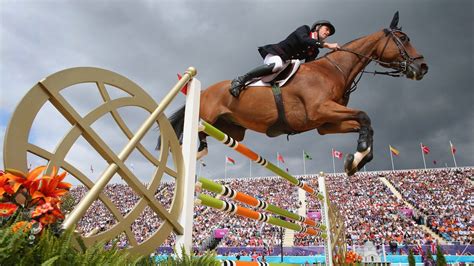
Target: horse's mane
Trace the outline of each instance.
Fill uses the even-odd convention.
[[[368,37],[368,35],[364,36],[363,36],[350,41],[341,46],[341,48],[346,48],[352,44],[353,43],[360,40],[360,39]],[[341,51],[336,50],[332,50],[328,52],[322,56],[316,59],[315,61],[322,59],[325,57],[337,52],[343,52]]]

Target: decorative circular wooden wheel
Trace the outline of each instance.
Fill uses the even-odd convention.
[[[105,115],[111,115],[125,136],[130,140],[133,134],[117,111],[118,108],[131,106],[142,108],[151,113],[158,107],[157,103],[140,87],[128,79],[116,73],[98,68],[82,67],[68,69],[58,72],[40,81],[26,94],[17,107],[11,119],[5,135],[4,154],[4,167],[27,171],[27,154],[32,153],[48,161],[47,172],[51,171],[52,165],[61,168],[74,177],[90,190],[101,181],[94,183],[86,175],[73,165],[65,161],[66,156],[75,142],[81,137],[87,141],[109,165],[115,165],[115,173],[119,174],[140,198],[131,211],[124,215],[102,191],[97,198],[102,201],[117,221],[112,227],[95,235],[83,237],[85,244],[90,245],[100,240],[110,241],[125,232],[129,245],[128,249],[131,253],[142,254],[149,254],[162,244],[172,232],[182,234],[183,228],[178,222],[178,217],[182,210],[183,202],[184,176],[184,166],[181,148],[178,140],[167,118],[162,112],[156,121],[160,129],[162,147],[157,157],[153,155],[139,143],[133,148],[138,151],[151,163],[156,167],[150,182],[147,186],[143,185],[139,179],[128,169],[120,155],[115,154],[91,127],[94,122]],[[65,136],[57,145],[54,152],[50,152],[36,145],[29,142],[29,135],[34,121],[41,108],[49,101],[72,126]],[[95,84],[104,102],[82,117],[68,102],[61,94],[62,90],[80,83]],[[131,225],[139,216],[148,205],[163,221],[160,227],[149,237],[139,244],[131,229]],[[154,196],[165,173],[175,179],[175,189],[170,209],[166,209]],[[126,92],[130,96],[115,99],[111,99],[105,85],[112,86]],[[175,169],[171,169],[167,165],[170,156]]]

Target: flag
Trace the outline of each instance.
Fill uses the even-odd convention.
[[[235,160],[227,156],[226,157],[226,163],[228,163],[234,165],[235,165]]]
[[[333,152],[332,152],[334,157],[340,159],[342,159],[343,155],[343,153],[339,151],[335,150],[333,150]]]
[[[421,144],[421,148],[424,154],[428,154],[430,152],[430,148],[428,146]]]
[[[304,159],[311,160],[312,160],[312,158],[309,154],[304,151],[303,150],[304,154]]]
[[[456,148],[452,143],[450,140],[450,145],[452,154],[454,155],[456,152]]]
[[[279,153],[277,153],[277,160],[283,163],[285,163],[285,162],[282,155]]]
[[[187,95],[188,88],[188,84],[185,85],[185,86],[181,88],[181,92],[185,95]],[[181,80],[182,78],[182,77],[178,72],[177,77],[178,75],[178,80]]]
[[[393,155],[398,156],[400,152],[395,148],[390,145],[389,146],[390,150]]]

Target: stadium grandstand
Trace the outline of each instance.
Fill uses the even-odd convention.
[[[326,174],[326,182],[330,200],[338,206],[345,223],[347,244],[350,249],[362,246],[368,241],[372,241],[380,253],[404,255],[411,249],[417,254],[424,251],[421,247],[431,247],[439,243],[448,255],[471,255],[474,251],[474,225],[473,221],[474,193],[474,167],[459,168],[418,169],[410,170],[361,172],[349,177],[344,174]],[[194,209],[193,242],[196,252],[200,253],[211,247],[216,248],[219,255],[278,255],[284,250],[284,255],[314,255],[324,253],[324,240],[318,237],[303,235],[293,231],[227,214],[197,204]],[[320,214],[321,208],[320,203],[278,177],[247,177],[215,181],[301,215]],[[106,230],[116,223],[111,213],[100,201],[96,201],[89,209],[77,226],[85,232]],[[140,198],[127,185],[121,184],[107,185],[104,192],[124,215],[131,211]],[[131,229],[140,243],[153,234],[163,222],[150,209],[146,209],[133,224]],[[154,196],[166,207],[170,206],[175,183],[162,183]],[[172,252],[176,237],[172,236],[158,249],[155,254],[166,254]],[[76,203],[88,192],[85,187],[79,186],[71,190]],[[317,175],[295,176],[317,188]],[[227,232],[222,239],[213,239],[214,231],[222,229]],[[126,247],[128,243],[124,234],[118,242],[119,247]]]

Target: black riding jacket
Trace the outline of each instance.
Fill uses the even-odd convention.
[[[262,57],[265,58],[268,53],[280,56],[282,60],[286,61],[292,59],[305,60],[306,63],[315,59],[319,53],[319,48],[323,48],[323,42],[318,41],[310,37],[310,26],[304,25],[298,28],[293,32],[284,40],[276,44],[270,44],[263,46],[259,47],[258,50]]]

